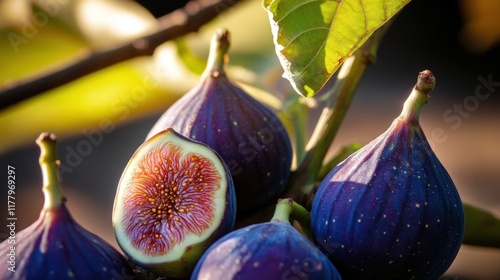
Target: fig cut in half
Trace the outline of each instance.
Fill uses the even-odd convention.
[[[119,182],[113,210],[113,224],[117,241],[124,252],[134,263],[159,275],[175,277],[188,277],[197,261],[206,248],[217,239],[233,229],[236,215],[236,201],[233,183],[227,166],[217,153],[204,144],[185,138],[170,128],[145,141],[137,150],[128,163]]]

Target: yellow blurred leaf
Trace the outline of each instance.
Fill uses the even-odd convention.
[[[119,124],[165,110],[183,94],[192,88],[198,82],[199,77],[188,72],[176,56],[175,46],[169,43],[162,46],[153,57],[142,57],[123,62],[86,76],[36,97],[6,109],[0,112],[0,119],[2,134],[0,141],[0,154],[4,153],[9,150],[32,142],[41,131],[50,131],[55,133],[61,138],[84,133],[90,129],[98,129],[104,134],[112,132]]]
[[[156,27],[156,19],[144,8],[137,3],[132,1],[104,0],[49,1],[39,0],[33,0],[34,6],[28,1],[19,1],[5,0],[0,2],[1,12],[0,26],[5,26],[0,31],[0,60],[4,66],[0,71],[0,86],[11,80],[24,78],[42,71],[46,71],[77,58],[80,51],[83,56],[90,49],[104,49],[124,43],[154,31]],[[6,16],[16,14],[16,17]]]
[[[0,69],[0,86],[11,80],[21,79],[47,70],[51,68],[70,61],[80,52],[86,48],[86,44],[83,38],[53,20],[48,20],[47,24],[43,25],[27,21],[23,25],[18,28],[11,28],[0,30],[0,59],[2,66]]]

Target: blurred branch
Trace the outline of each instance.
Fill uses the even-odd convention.
[[[177,38],[192,32],[196,32],[205,24],[215,18],[224,11],[244,0],[193,0],[187,3],[185,7],[174,11],[158,19],[158,27],[157,31],[149,35],[139,38],[128,44],[122,45],[115,48],[106,50],[93,52],[89,51],[81,58],[72,64],[59,68],[49,73],[24,80],[11,82],[0,90],[0,110],[72,81],[84,76],[112,65],[135,57],[152,55],[157,47],[163,43]]]

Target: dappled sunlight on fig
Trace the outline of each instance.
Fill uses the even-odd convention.
[[[436,83],[433,74],[426,69],[420,73],[416,84],[408,98],[400,115],[386,131],[333,168],[321,183],[315,195],[312,207],[312,232],[314,241],[338,268],[345,279],[437,279],[449,268],[460,248],[464,232],[464,214],[460,197],[454,184],[448,173],[430,147],[419,123],[419,116],[421,109],[428,101]]]

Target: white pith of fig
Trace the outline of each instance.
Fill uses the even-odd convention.
[[[119,182],[113,210],[113,225],[118,243],[128,257],[135,263],[162,276],[188,277],[196,262],[206,248],[216,239],[233,229],[236,213],[234,187],[227,167],[218,154],[204,144],[186,138],[171,129],[167,129],[144,142],[137,150],[128,163]]]

